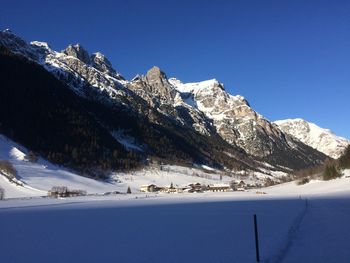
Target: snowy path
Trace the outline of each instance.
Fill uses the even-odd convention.
[[[320,199],[311,199],[309,202],[309,208],[303,220],[287,253],[284,258],[283,263],[292,263],[296,262],[301,263],[315,262],[320,263],[335,263],[350,262],[350,198],[340,198]]]

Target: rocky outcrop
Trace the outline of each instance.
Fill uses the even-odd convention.
[[[148,92],[149,92],[154,95],[158,95],[160,99],[169,102],[173,102],[176,93],[174,87],[169,83],[165,73],[161,71],[159,67],[153,66],[147,73],[143,80],[147,83],[146,88],[148,88]]]
[[[152,106],[157,105],[158,107],[160,103],[173,104],[176,95],[176,91],[174,88],[169,82],[165,73],[161,71],[159,67],[154,66],[149,70],[145,76],[138,77],[133,79],[130,84],[129,88],[135,91],[142,97],[149,101]]]

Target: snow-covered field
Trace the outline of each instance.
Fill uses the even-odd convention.
[[[344,194],[326,198],[314,197],[289,198],[252,195],[243,192],[241,197],[230,194],[197,194],[195,198],[174,196],[142,198],[129,197],[122,199],[108,197],[85,200],[81,198],[60,200],[22,200],[2,201],[13,203],[7,207],[0,208],[0,221],[1,231],[0,248],[1,262],[179,262],[255,262],[255,254],[253,224],[253,215],[257,213],[259,229],[261,262],[347,262],[350,257],[348,246],[350,239],[350,197]]]
[[[220,175],[203,171],[199,169],[164,166],[162,170],[152,169],[125,174],[116,174],[112,182],[102,182],[82,177],[42,160],[32,164],[26,160],[26,149],[0,136],[0,159],[10,160],[18,172],[19,179],[24,183],[24,187],[16,186],[0,175],[0,186],[4,188],[8,199],[0,202],[0,262],[148,262],[152,263],[183,262],[255,262],[253,215],[257,213],[259,229],[261,262],[298,262],[337,263],[348,262],[350,255],[348,247],[350,241],[350,170],[345,171],[342,178],[326,182],[314,180],[300,187],[293,182],[262,189],[243,192],[216,193],[148,194],[136,192],[141,184],[156,183],[160,185],[185,185],[196,182],[207,183],[227,182],[232,179],[224,177],[220,180]],[[72,189],[87,190],[89,194],[117,191],[125,193],[127,187],[131,186],[133,194],[101,195],[93,195],[63,199],[42,198],[52,186],[64,185]]]

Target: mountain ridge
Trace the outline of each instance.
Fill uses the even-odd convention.
[[[112,66],[108,59],[98,52],[90,54],[79,45],[70,45],[62,52],[53,51],[46,42],[33,41],[30,45],[12,33],[6,32],[0,32],[0,45],[4,46],[15,54],[23,56],[39,64],[63,83],[68,86],[79,96],[97,105],[99,109],[106,106],[105,117],[98,112],[94,113],[112,133],[117,129],[129,130],[128,115],[132,116],[138,120],[144,119],[144,124],[154,126],[154,132],[161,130],[169,132],[167,136],[179,136],[187,142],[180,147],[187,147],[190,152],[201,152],[207,161],[211,159],[218,163],[225,161],[223,167],[229,166],[233,162],[249,163],[250,169],[258,166],[265,162],[279,170],[299,169],[318,164],[325,160],[325,155],[304,144],[298,140],[280,130],[278,126],[268,120],[251,108],[247,100],[239,95],[234,96],[226,92],[223,84],[216,80],[209,80],[196,83],[184,83],[169,77],[157,67],[153,67],[144,75],[139,75],[131,80],[125,80]],[[116,112],[124,111],[126,124],[119,125],[107,119],[108,114],[112,120]],[[142,136],[139,143],[147,144]],[[106,108],[115,109],[112,114]],[[210,145],[222,145],[210,148]],[[191,150],[191,146],[199,148]]]
[[[332,158],[336,159],[340,157],[348,145],[350,145],[350,140],[336,135],[329,129],[325,129],[320,127],[314,123],[305,120],[300,118],[293,119],[280,120],[273,122],[276,124],[283,130],[287,133],[303,142],[304,143],[322,152]]]

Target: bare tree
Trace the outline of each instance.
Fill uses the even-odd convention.
[[[0,172],[2,172],[7,178],[11,180],[15,178],[17,173],[15,169],[11,163],[9,161],[5,160],[0,160]]]
[[[36,162],[38,161],[38,157],[37,156],[34,152],[30,151],[27,155],[27,158],[29,162],[37,163]]]

